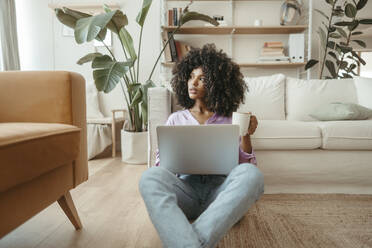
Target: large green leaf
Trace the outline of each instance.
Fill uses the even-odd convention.
[[[350,18],[354,18],[356,16],[357,10],[353,4],[349,3],[345,6],[345,12],[346,16]]]
[[[102,56],[94,58],[92,64],[92,68],[97,69],[93,71],[93,75],[97,89],[106,93],[110,92],[116,85],[124,75],[129,69],[129,67],[133,62],[119,62],[113,61],[111,57],[107,55]]]
[[[357,31],[355,32],[353,32],[352,35],[359,35],[363,34],[363,32]]]
[[[63,9],[64,13],[73,17],[77,19],[77,20],[83,18],[92,16],[92,15],[82,12],[75,10],[65,7],[61,8]]]
[[[108,23],[107,28],[111,30],[113,32],[117,34],[120,32],[121,28],[127,25],[128,25],[128,20],[126,15],[120,10],[116,10],[116,11],[110,22]],[[108,13],[111,11],[106,4],[107,7],[105,9],[106,13]]]
[[[333,78],[337,78],[337,74],[335,68],[335,66],[333,62],[329,60],[326,60],[325,64],[328,70],[332,76]]]
[[[104,29],[111,19],[116,12],[114,10],[113,12],[105,13],[95,16],[88,17],[79,19],[76,24],[75,29],[75,39],[78,44],[82,44],[82,43],[91,41],[96,38],[99,33]]]
[[[134,46],[132,37],[131,36],[127,30],[126,31],[125,27],[122,27],[119,33],[119,39],[120,39],[122,44],[123,44],[125,50],[129,53],[130,57],[133,62],[136,61],[137,57]]]
[[[148,12],[150,7],[151,7],[152,1],[153,0],[143,0],[143,2],[141,10],[138,14],[136,18],[136,22],[142,27],[143,26]]]
[[[341,35],[337,33],[331,33],[328,35],[332,38],[337,39],[341,38]]]
[[[348,29],[351,31],[355,30],[358,26],[359,25],[359,21],[358,20],[354,20],[351,25],[348,26]]]
[[[95,53],[90,53],[84,56],[77,61],[77,64],[81,65],[88,62],[92,61],[94,58],[102,56],[102,54],[97,52]]]
[[[366,43],[364,41],[360,40],[351,40],[354,42],[361,46],[361,47],[366,48]]]
[[[219,24],[218,22],[209,16],[207,15],[202,14],[197,12],[191,11],[192,12],[187,11],[181,16],[180,21],[180,25],[182,25],[190,21],[195,20],[199,20],[211,23],[212,24],[215,26],[218,26]]]
[[[59,20],[65,25],[71,28],[75,29],[76,24],[78,20],[83,18],[90,17],[92,16],[89,14],[63,7],[62,9],[56,9],[56,15]],[[98,35],[97,40],[102,40],[105,38],[107,29],[102,29]]]
[[[310,59],[305,66],[305,70],[307,70],[315,65],[319,62],[318,60]]]
[[[363,8],[366,4],[368,1],[369,0],[359,0],[356,7],[357,7],[357,10],[359,10]]]
[[[362,19],[358,22],[360,22],[360,24],[372,24],[372,19]]]
[[[338,60],[338,58],[336,54],[334,52],[330,51],[327,53],[336,60]]]
[[[55,11],[56,16],[59,21],[63,24],[69,27],[74,29],[76,25],[77,19],[74,17],[65,13],[62,9],[58,8],[56,8]]]

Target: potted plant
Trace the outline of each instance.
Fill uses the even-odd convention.
[[[365,7],[369,0],[347,0],[343,1],[337,0],[325,0],[329,7],[329,13],[328,15],[321,10],[315,9],[325,20],[322,23],[325,27],[318,27],[318,31],[323,52],[321,60],[311,59],[306,63],[305,70],[309,69],[320,62],[320,70],[319,79],[326,78],[326,79],[351,78],[357,75],[355,71],[360,64],[364,65],[367,63],[354,50],[352,46],[353,42],[364,48],[367,46],[364,41],[358,39],[359,34],[360,35],[364,33],[356,30],[359,25],[372,25],[372,19],[357,18],[358,12]],[[324,76],[324,71],[326,67],[330,76]]]
[[[219,23],[209,16],[192,11],[187,10],[192,1],[187,5],[179,19],[177,28],[170,34],[168,39],[158,56],[154,64],[150,74],[145,82],[139,82],[140,55],[142,42],[142,34],[146,17],[153,0],[143,0],[142,6],[136,18],[136,21],[140,28],[139,42],[137,52],[135,48],[132,37],[126,28],[128,24],[127,16],[120,10],[111,10],[107,5],[103,5],[105,13],[92,15],[67,8],[56,8],[55,12],[58,19],[62,24],[74,29],[75,42],[79,44],[92,41],[95,39],[103,43],[108,53],[109,54],[95,53],[90,53],[79,59],[77,63],[81,65],[90,62],[93,70],[93,77],[97,90],[106,93],[110,93],[118,84],[121,87],[129,115],[129,125],[126,125],[126,129],[122,131],[122,160],[125,162],[142,164],[146,163],[147,159],[147,94],[148,88],[156,86],[151,79],[155,68],[163,52],[175,33],[179,30],[181,26],[190,21],[195,20],[205,21],[217,26]],[[111,30],[118,38],[120,42],[124,53],[125,59],[121,60],[115,56],[108,46],[104,42],[107,30]]]

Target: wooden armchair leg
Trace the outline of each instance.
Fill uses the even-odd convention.
[[[72,198],[70,192],[67,192],[66,194],[59,198],[58,202],[60,206],[71,222],[74,226],[76,230],[78,230],[82,228],[82,225],[76,209]]]

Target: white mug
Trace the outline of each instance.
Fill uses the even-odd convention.
[[[239,125],[239,134],[240,136],[244,136],[248,134],[248,130],[250,123],[250,121],[251,113],[233,112],[232,119],[232,124]]]
[[[254,22],[254,26],[262,26],[263,25],[263,21],[260,19],[255,19]]]

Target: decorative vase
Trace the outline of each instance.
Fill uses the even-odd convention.
[[[130,132],[123,130],[121,130],[121,142],[122,160],[123,162],[131,164],[147,164],[148,150],[148,132]]]
[[[299,1],[295,0],[285,0],[281,7],[280,14],[280,25],[297,25],[300,19],[302,11],[302,9],[301,11],[302,5]]]

